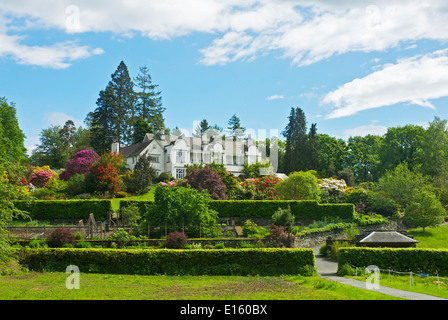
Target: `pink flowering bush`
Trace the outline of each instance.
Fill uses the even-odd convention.
[[[168,183],[164,182],[159,182],[158,184],[160,185],[172,187],[170,186],[176,186],[177,184],[178,183],[174,180],[170,181]]]
[[[53,172],[52,171],[44,170],[40,170],[32,173],[32,175],[28,183],[30,183],[34,186],[38,188],[44,188],[49,180],[54,176]]]
[[[65,170],[60,175],[60,180],[69,180],[73,175],[78,174],[85,174],[89,173],[90,168],[91,164],[99,161],[100,159],[99,155],[95,151],[91,150],[83,150],[76,153],[75,154],[72,159],[68,160]]]

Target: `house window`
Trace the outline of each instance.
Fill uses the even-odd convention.
[[[176,156],[176,162],[179,163],[183,163],[187,162],[185,160],[185,152],[181,151],[177,151]]]
[[[222,164],[222,161],[223,157],[221,153],[215,153],[214,156],[214,162],[217,164]]]
[[[155,163],[159,163],[159,156],[157,155],[152,155],[151,158],[151,162]]]
[[[176,179],[183,179],[186,175],[186,169],[184,168],[182,169],[176,169]]]

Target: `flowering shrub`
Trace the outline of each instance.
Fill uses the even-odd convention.
[[[60,178],[62,180],[69,180],[73,175],[78,174],[86,174],[90,172],[90,167],[93,163],[98,162],[100,158],[96,152],[92,150],[83,150],[76,153],[75,154],[72,159],[68,160],[65,170],[61,173]]]
[[[178,183],[174,180],[170,181],[168,183],[164,182],[160,182],[157,184],[170,187],[172,186],[176,186],[177,184]]]
[[[104,193],[114,196],[121,190],[121,186],[122,180],[119,174],[119,169],[123,166],[122,156],[114,153],[105,153],[98,162],[93,163],[90,167],[90,171],[92,178],[93,189],[97,192]]]
[[[319,186],[323,193],[323,195],[328,202],[333,203],[338,203],[345,202],[345,193],[347,189],[346,183],[344,179],[339,180],[332,178],[327,178],[319,180]]]
[[[54,172],[52,171],[44,170],[40,170],[38,171],[33,171],[33,172],[29,181],[29,183],[33,184],[34,186],[38,188],[42,188],[46,187],[47,182],[54,176]]]
[[[251,198],[252,196],[256,199],[268,199],[272,200],[278,198],[278,194],[274,187],[278,183],[282,180],[275,176],[265,176],[264,177],[247,179],[240,184],[241,191],[246,194],[245,198]]]

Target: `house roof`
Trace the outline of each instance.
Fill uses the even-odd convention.
[[[359,241],[361,243],[417,243],[418,241],[413,239],[398,232],[394,231],[374,231]]]
[[[128,158],[134,156],[139,156],[144,149],[153,141],[151,139],[150,141],[134,144],[130,146],[124,147],[120,149],[120,153],[122,154],[123,158]]]

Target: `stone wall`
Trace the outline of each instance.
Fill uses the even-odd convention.
[[[308,235],[300,237],[296,237],[295,242],[295,247],[313,247],[318,246],[326,242],[327,238],[332,238],[336,239],[340,238],[344,236],[344,230],[335,230],[331,231],[321,232],[312,233]],[[380,230],[395,230],[397,231],[403,228],[402,224],[396,221],[385,224],[364,226],[360,226],[356,227],[360,232],[358,233],[362,234]]]

